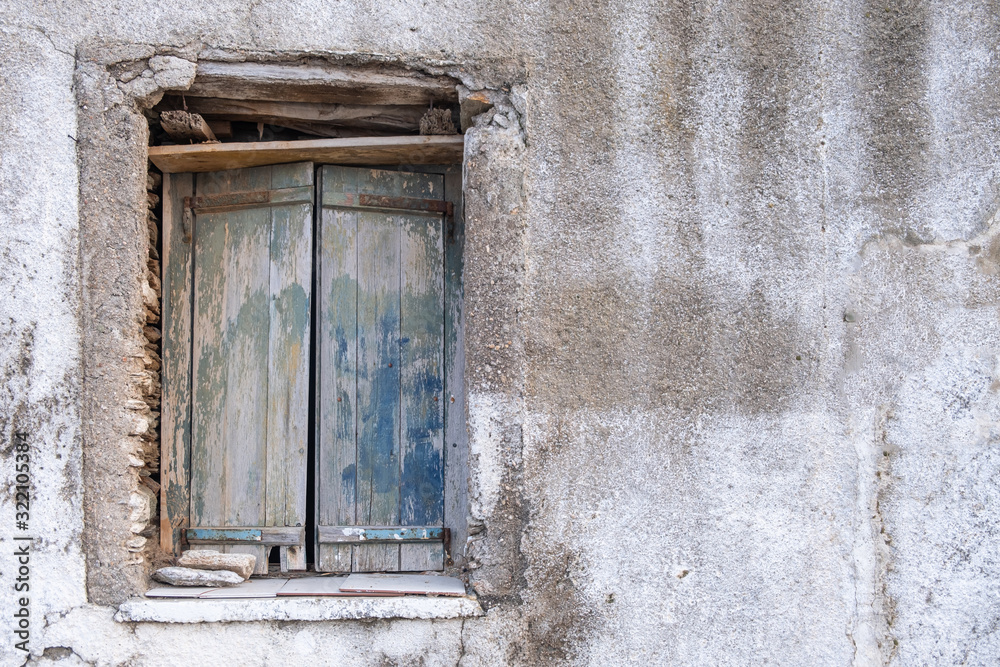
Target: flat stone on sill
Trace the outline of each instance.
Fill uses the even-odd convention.
[[[243,582],[244,578],[234,572],[227,570],[199,570],[183,567],[166,567],[158,570],[152,575],[155,580],[175,586],[222,587],[233,586]]]
[[[235,553],[227,554],[212,550],[186,550],[177,561],[179,566],[193,569],[223,571],[224,570],[233,572],[247,580],[253,573],[256,562],[256,556],[252,554],[241,554]]]

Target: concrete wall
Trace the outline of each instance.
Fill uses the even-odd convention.
[[[1000,361],[999,14],[992,3],[618,2],[105,2],[37,3],[14,0],[0,7],[0,481],[0,554],[14,552],[13,433],[28,432],[33,447],[31,657],[33,664],[224,664],[238,654],[244,664],[287,664],[290,658],[351,665],[720,664],[990,664],[1000,653]],[[126,549],[129,488],[126,366],[96,366],[134,343],[141,303],[146,140],[134,93],[114,81],[114,59],[141,61],[158,52],[193,63],[226,57],[286,58],[299,52],[368,54],[457,76],[471,89],[497,89],[509,99],[511,124],[481,122],[469,137],[468,207],[468,363],[473,519],[487,527],[474,545],[472,581],[489,613],[464,620],[176,625],[115,623],[114,603],[144,585],[144,569]],[[0,654],[9,665],[28,659],[12,645],[14,557],[0,557]]]

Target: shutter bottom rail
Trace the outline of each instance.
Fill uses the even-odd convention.
[[[447,542],[448,529],[438,526],[405,526],[401,527],[369,526],[318,526],[318,543],[323,544],[359,544],[382,543],[433,542]]]
[[[195,527],[186,529],[185,533],[187,540],[190,544],[246,544],[276,546],[300,546],[305,544],[305,527]]]

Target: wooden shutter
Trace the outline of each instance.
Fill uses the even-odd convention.
[[[182,529],[191,546],[257,554],[257,573],[266,573],[270,548],[280,546],[283,569],[305,569],[306,476],[307,472],[313,200],[313,164],[304,163],[170,177],[165,205],[164,262],[164,469],[164,544],[177,551]]]
[[[451,209],[444,199],[444,176],[328,166],[321,169],[321,211],[317,234],[318,325],[317,438],[317,569],[321,571],[418,571],[443,568],[444,509],[443,437],[444,271],[443,238],[445,221]]]

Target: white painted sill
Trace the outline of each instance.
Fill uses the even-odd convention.
[[[406,596],[400,597],[299,597],[252,599],[159,599],[133,598],[122,604],[114,619],[119,622],[187,623],[281,621],[323,621],[379,619],[444,619],[482,616],[484,613],[475,596],[450,597]]]

